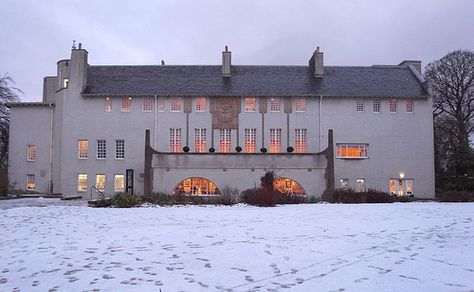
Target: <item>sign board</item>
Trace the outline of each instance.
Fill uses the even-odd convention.
[[[134,176],[134,170],[132,169],[126,169],[126,186],[125,191],[130,194],[133,194],[133,190]]]

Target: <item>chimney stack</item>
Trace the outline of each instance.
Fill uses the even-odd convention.
[[[317,47],[316,51],[314,51],[313,55],[309,61],[309,65],[312,70],[315,77],[323,77],[324,75],[324,69],[323,52],[321,52],[319,47]]]
[[[225,51],[222,52],[222,73],[223,77],[230,77],[231,75],[231,53],[232,52],[228,51],[228,46],[225,46]]]

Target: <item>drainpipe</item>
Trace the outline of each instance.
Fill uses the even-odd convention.
[[[153,146],[154,144],[154,149],[157,149],[156,140],[156,135],[157,127],[156,129],[157,115],[158,108],[157,99],[157,95],[154,95],[154,102],[155,106],[154,109],[154,122],[153,126],[154,132],[154,141]]]
[[[49,155],[49,177],[48,179],[49,183],[48,188],[48,192],[51,193],[53,192],[52,175],[52,165],[53,145],[53,118],[54,108],[52,103],[49,103],[50,111],[50,136]]]
[[[319,152],[323,151],[322,150],[322,115],[323,111],[322,107],[323,103],[323,95],[320,95],[319,104]]]

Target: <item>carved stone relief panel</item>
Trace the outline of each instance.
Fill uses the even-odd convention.
[[[240,111],[240,104],[241,100],[240,97],[212,97],[211,102],[212,124],[214,129],[238,129],[238,118]]]

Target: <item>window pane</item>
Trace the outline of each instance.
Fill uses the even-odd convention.
[[[35,161],[36,159],[36,145],[27,145],[27,161]]]
[[[356,104],[356,108],[357,112],[363,112],[364,110],[364,100],[362,99],[357,99]]]
[[[281,133],[282,129],[270,129],[270,147],[269,152],[272,153],[280,153],[281,151]]]
[[[27,174],[26,185],[26,190],[35,190],[36,186],[35,179],[35,175],[33,174]]]
[[[143,112],[153,112],[154,99],[150,97],[147,97],[142,99],[142,108]]]
[[[246,129],[244,130],[245,138],[245,152],[248,153],[255,153],[256,151],[256,129]]]
[[[409,113],[413,113],[413,100],[410,99],[406,101],[406,112]]]
[[[171,101],[171,111],[173,112],[177,112],[181,111],[181,98],[172,98]]]
[[[198,112],[204,112],[206,109],[206,98],[202,97],[203,98],[195,98],[195,111]]]
[[[376,113],[380,113],[381,103],[380,104],[380,99],[374,99],[373,102],[373,112]]]
[[[104,174],[97,174],[96,177],[96,187],[98,190],[103,192],[105,189],[106,179],[106,175]]]
[[[81,159],[87,159],[88,155],[88,140],[79,140],[78,143],[78,158]]]
[[[397,111],[397,100],[395,99],[391,99],[390,102],[389,106],[390,108],[390,113],[396,113]]]
[[[125,97],[121,99],[121,111],[124,112],[130,112],[132,108],[132,101],[131,97]]]
[[[306,138],[307,129],[295,129],[295,152],[298,153],[306,153],[307,151],[307,136]]]
[[[219,151],[224,153],[228,153],[231,152],[231,129],[220,129],[220,147]]]
[[[247,97],[249,98],[245,98],[245,111],[248,112],[255,112],[256,110],[256,99],[252,97]]]
[[[336,147],[337,158],[368,158],[368,144],[337,144]]]
[[[97,140],[97,159],[106,159],[106,140]]]
[[[280,112],[281,110],[281,100],[278,98],[271,98],[270,101],[270,112]]]
[[[78,174],[77,187],[78,192],[86,192],[87,190],[87,174]]]
[[[305,98],[296,98],[295,103],[295,111],[298,112],[305,112]]]
[[[341,188],[344,189],[349,189],[349,179],[347,178],[341,178],[340,180]]]
[[[355,191],[358,192],[364,192],[365,190],[365,179],[363,178],[358,178],[356,181],[356,187]]]
[[[195,129],[195,152],[202,152],[200,153],[206,152],[206,130],[205,128],[203,129]]]
[[[106,112],[111,112],[112,110],[112,99],[109,97],[107,97],[105,101],[106,103]]]
[[[124,159],[125,157],[125,149],[124,140],[120,139],[118,140],[116,140],[116,153],[115,158],[118,159]]]
[[[170,128],[170,138],[169,151],[172,152],[181,152],[182,147],[181,146],[181,129],[179,128]]]
[[[160,98],[158,101],[158,111],[162,112],[166,109],[165,108],[164,98]]]
[[[123,192],[125,188],[124,179],[124,175],[122,174],[116,174],[114,178],[114,191],[117,192]]]

